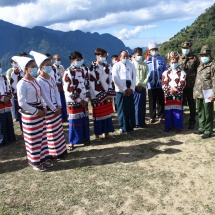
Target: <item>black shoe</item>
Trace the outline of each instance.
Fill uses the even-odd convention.
[[[198,135],[205,133],[202,131],[197,130],[192,133],[196,134],[200,134]]]
[[[194,124],[189,124],[188,129],[194,129]]]
[[[203,134],[202,137],[202,139],[210,138],[211,136],[211,134]]]

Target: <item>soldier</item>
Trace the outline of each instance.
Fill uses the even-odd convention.
[[[195,122],[196,108],[195,101],[193,98],[193,89],[195,82],[197,71],[197,69],[200,63],[199,64],[199,60],[191,51],[191,42],[186,42],[182,43],[182,54],[180,57],[179,61],[179,65],[184,72],[185,70],[186,76],[186,85],[183,92],[184,100],[188,102],[190,113],[189,124],[188,129],[194,129]]]
[[[193,96],[197,103],[197,108],[199,120],[199,129],[193,133],[197,134],[203,134],[202,137],[203,139],[211,137],[211,135],[213,131],[213,103],[215,100],[215,65],[212,59],[211,53],[211,49],[208,45],[204,45],[201,49],[200,55],[201,57],[201,63],[197,71],[197,75],[195,83]],[[208,94],[206,97],[206,92],[208,92]]]

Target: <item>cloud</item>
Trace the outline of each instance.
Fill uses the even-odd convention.
[[[121,0],[115,1],[99,0],[101,1],[93,0],[41,0],[33,1],[25,0],[17,1],[17,5],[14,5],[15,0],[8,1],[2,0],[0,6],[4,5],[4,7],[0,7],[0,19],[11,22],[15,24],[28,27],[32,27],[38,25],[65,31],[79,29],[85,31],[94,31],[117,26],[124,26],[128,25],[133,26],[137,26],[151,25],[156,22],[172,19],[173,20],[179,20],[195,18],[200,14],[208,7],[212,5],[214,1],[184,0],[159,0],[144,1],[142,0]]]
[[[129,30],[125,28],[124,28],[121,30],[117,32],[116,30],[114,33],[114,35],[120,39],[123,40],[127,40],[131,39],[136,38],[139,33],[147,29],[151,29],[156,27],[156,25],[147,25],[143,26],[138,26],[133,29],[134,30]]]
[[[32,2],[34,0],[20,0],[22,1],[16,0],[1,0],[0,3],[0,7],[3,6],[3,7],[8,6],[16,6],[20,4]]]
[[[28,27],[41,26],[45,26],[52,29],[64,31],[77,30],[96,32],[104,32],[111,33],[123,40],[128,44],[133,43],[131,39],[138,39],[140,33],[157,27],[161,23],[165,21],[175,21],[175,22],[194,19],[202,13],[215,2],[215,0],[210,1],[206,0],[152,0],[148,1],[140,0],[121,0],[115,1],[99,0],[19,0],[0,0],[0,19],[22,26]],[[168,32],[168,24],[166,29]]]

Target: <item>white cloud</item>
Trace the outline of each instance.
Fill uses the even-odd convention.
[[[66,31],[79,29],[85,31],[93,31],[123,25],[137,26],[151,25],[155,22],[172,19],[179,20],[194,18],[203,12],[208,7],[212,5],[215,1],[201,0],[203,1],[195,0],[153,0],[149,1],[137,0],[121,0],[115,1],[99,0],[101,1],[93,0],[36,0],[38,1],[17,0],[17,5],[0,6],[0,19],[11,22],[18,25],[30,27],[37,25],[46,26],[60,30]]]
[[[134,30],[129,30],[125,28],[124,28],[121,30],[117,32],[116,30],[114,33],[114,35],[120,39],[122,40],[126,40],[134,38],[136,38],[139,33],[147,29],[151,29],[156,27],[156,25],[147,25],[143,26],[138,26],[133,29]]]
[[[88,31],[92,32],[110,30],[106,33],[111,33],[116,35],[119,38],[127,41],[136,38],[137,35],[143,31],[153,28],[163,21],[180,21],[193,19],[202,13],[215,2],[215,0],[152,0],[148,1],[140,0],[120,0],[116,1],[110,0],[47,0],[39,0],[35,1],[31,0],[13,0],[9,1],[3,0],[0,3],[0,19],[22,26],[29,27],[38,26],[45,26],[52,29],[65,31],[76,30]],[[130,28],[134,28],[131,31]]]

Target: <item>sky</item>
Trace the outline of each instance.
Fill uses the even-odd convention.
[[[56,30],[66,31],[81,30],[85,32],[97,32],[101,34],[105,33],[109,33],[117,37],[123,41],[125,45],[131,48],[138,47],[145,47],[151,42],[161,43],[167,41],[183,28],[193,23],[198,16],[215,3],[215,0],[136,0],[51,0],[0,0],[0,19],[18,25],[25,27],[44,26]]]

